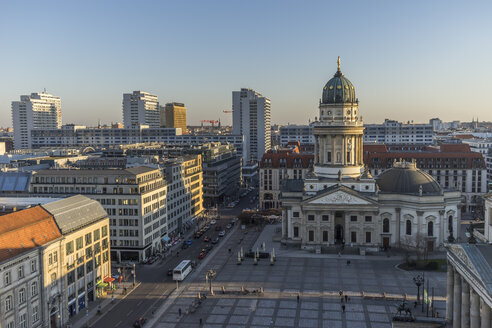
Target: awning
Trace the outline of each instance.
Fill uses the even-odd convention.
[[[170,241],[170,238],[168,236],[164,236],[163,238],[162,236],[162,239],[165,243],[166,242]]]
[[[108,285],[108,284],[102,281],[101,281],[97,283],[96,286],[98,288],[107,287]]]
[[[104,282],[109,283],[114,281],[116,279],[112,277],[106,277],[104,280]]]

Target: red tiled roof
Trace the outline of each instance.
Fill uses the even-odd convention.
[[[12,257],[30,250],[36,247],[61,237],[61,234],[52,216],[39,206],[15,212],[0,217],[0,262]]]
[[[312,165],[314,158],[314,154],[301,154],[288,152],[275,153],[269,152],[264,154],[260,163],[260,168],[266,168],[264,167],[273,168],[285,167],[288,168],[293,168],[297,167],[301,168],[308,168]]]

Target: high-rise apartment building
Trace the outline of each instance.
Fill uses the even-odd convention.
[[[255,91],[251,89],[242,88],[240,91],[233,91],[232,95],[233,109],[233,135],[245,135],[245,146],[243,152],[243,163],[260,161],[264,153],[271,149],[271,133],[270,100]]]
[[[62,197],[75,194],[80,194],[98,201],[107,212],[110,219],[110,229],[112,258],[117,261],[124,261],[128,260],[141,261],[156,252],[161,250],[161,240],[167,233],[166,195],[167,191],[165,182],[159,169],[142,166],[123,169],[106,169],[94,170],[82,169],[78,170],[68,169],[39,170],[31,180],[30,193],[39,196]]]
[[[187,109],[183,103],[172,102],[174,103],[167,103],[164,108],[161,105],[160,112],[160,126],[168,128],[181,128],[182,133],[187,133],[187,120],[186,113]]]
[[[61,115],[61,103],[60,98],[44,92],[39,93],[31,93],[31,95],[22,95],[19,101],[12,101],[12,116],[14,132],[14,149],[20,149],[31,148],[31,130],[43,130],[60,129],[62,124]]]
[[[129,128],[140,125],[147,125],[151,128],[156,128],[160,127],[160,118],[158,97],[149,93],[140,91],[133,91],[133,93],[123,94],[123,118],[125,127]]]

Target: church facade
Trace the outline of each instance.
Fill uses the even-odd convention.
[[[432,176],[418,169],[415,163],[395,162],[392,168],[379,175],[375,180],[363,166],[363,135],[364,127],[354,86],[341,72],[339,57],[337,73],[324,86],[319,107],[319,119],[314,126],[314,168],[301,180],[287,180],[281,189],[282,217],[282,239],[285,244],[299,245],[303,248],[317,249],[338,244],[355,246],[361,248],[375,248],[397,246],[410,246],[424,248],[430,251],[442,247],[443,243],[458,237],[460,214],[459,207],[461,195],[459,191],[443,189]]]

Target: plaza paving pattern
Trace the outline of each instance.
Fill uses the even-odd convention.
[[[157,320],[155,327],[199,327],[200,318],[204,327],[352,327],[390,327],[390,321],[399,300],[380,297],[362,297],[361,292],[378,295],[384,292],[395,296],[408,294],[410,299],[415,298],[416,288],[412,280],[415,273],[407,272],[394,268],[400,260],[374,257],[351,257],[351,264],[347,265],[344,257],[305,253],[302,258],[297,250],[292,258],[284,251],[273,266],[265,259],[254,265],[252,259],[246,259],[242,265],[237,265],[237,250],[238,246],[234,246],[230,254],[225,246],[205,265],[197,273],[196,279],[185,284],[183,293],[166,310]],[[425,275],[439,300],[435,306],[441,317],[445,314],[445,305],[442,300],[446,290],[446,273],[431,272]],[[205,271],[212,268],[218,272],[213,284],[216,296],[210,296],[192,313],[187,313],[188,308],[199,292],[203,294],[207,293],[208,285],[205,280]],[[221,286],[227,291],[239,291],[243,286],[249,291],[263,288],[264,292],[262,296],[254,295],[222,294]],[[341,289],[351,297],[343,313],[338,293]],[[180,308],[183,315],[178,315]],[[300,295],[299,303],[296,295]]]

